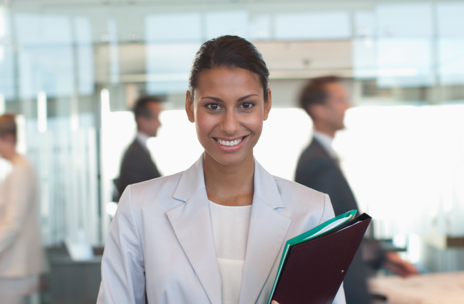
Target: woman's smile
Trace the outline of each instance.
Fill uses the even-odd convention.
[[[233,138],[223,138],[213,137],[213,139],[216,143],[216,146],[221,150],[225,152],[234,152],[240,149],[248,137],[248,135],[245,136]]]

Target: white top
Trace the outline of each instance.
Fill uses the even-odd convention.
[[[214,242],[218,264],[222,282],[222,296],[223,304],[238,304],[240,295],[243,272],[243,267],[245,259],[252,205],[244,206],[227,206],[216,204],[213,202],[209,201]]]

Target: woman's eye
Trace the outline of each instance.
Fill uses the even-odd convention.
[[[211,104],[207,104],[206,107],[212,110],[216,110],[221,108],[220,107],[219,105],[214,103],[209,103]]]
[[[244,109],[248,109],[254,106],[254,104],[250,102],[244,102],[242,105],[242,106]]]

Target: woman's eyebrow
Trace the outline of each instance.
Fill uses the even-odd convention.
[[[217,97],[210,96],[206,96],[204,97],[199,98],[202,99],[211,99],[217,102],[223,102],[223,100]],[[239,98],[237,101],[238,102],[240,102],[252,96],[260,96],[257,94],[250,94]]]
[[[258,94],[249,94],[251,95],[247,95],[242,97],[237,100],[237,102],[243,101],[243,100],[248,98],[252,96],[258,96]]]
[[[223,100],[217,97],[207,96],[199,98],[202,99],[211,99],[218,102],[223,102]]]

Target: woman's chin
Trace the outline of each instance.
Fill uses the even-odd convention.
[[[206,152],[210,156],[219,164],[223,166],[232,166],[237,165],[244,161],[250,153],[251,151],[246,152],[242,151],[238,151],[231,153],[224,152],[220,151],[214,151],[210,154],[207,150]]]

